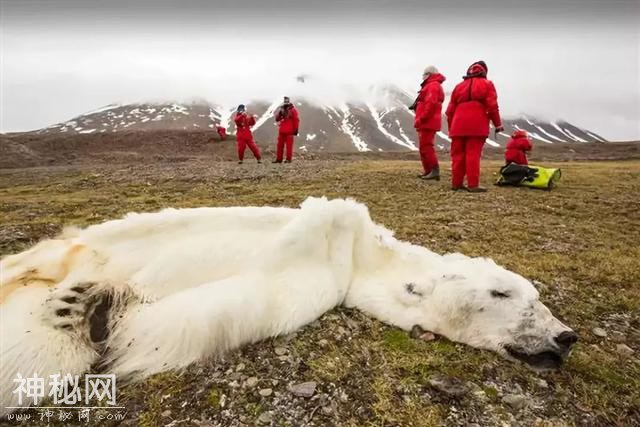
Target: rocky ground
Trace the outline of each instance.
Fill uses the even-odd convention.
[[[552,192],[491,186],[500,162],[489,161],[484,164],[483,182],[491,188],[487,194],[454,193],[448,190],[448,169],[442,182],[430,183],[416,179],[416,161],[357,159],[338,156],[283,165],[207,161],[201,158],[151,162],[78,165],[0,170],[0,255],[15,252],[56,233],[66,224],[86,225],[118,217],[129,211],[153,211],[166,206],[297,205],[308,196],[353,197],[368,204],[375,220],[397,231],[398,237],[440,252],[460,251],[471,256],[484,255],[535,281],[544,302],[580,335],[580,341],[561,371],[540,374],[488,352],[477,350],[439,338],[428,342],[369,318],[356,311],[338,308],[292,335],[255,344],[178,372],[166,373],[118,388],[118,405],[124,406],[124,425],[224,425],[360,426],[367,425],[632,425],[640,423],[640,231],[640,161],[556,163],[564,170],[561,185]],[[106,409],[92,412],[90,424],[118,424]],[[34,411],[24,425],[47,424],[41,413]],[[67,425],[52,418],[50,424]]]

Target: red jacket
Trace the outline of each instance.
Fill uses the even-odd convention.
[[[439,131],[441,127],[442,104],[445,98],[441,83],[445,81],[444,75],[437,73],[429,76],[423,83],[417,99],[416,104],[414,127],[418,130],[432,130]]]
[[[294,135],[298,133],[299,123],[300,122],[297,110],[293,104],[289,104],[287,108],[285,105],[280,106],[277,111],[275,115],[276,121],[279,125],[279,133],[287,135]]]
[[[489,133],[489,121],[493,122],[495,127],[502,127],[498,106],[496,89],[491,81],[482,76],[470,76],[456,86],[452,94],[446,113],[449,129],[449,137],[468,136],[487,137]]]
[[[505,161],[507,164],[512,162],[517,164],[524,165],[528,165],[528,161],[527,159],[526,152],[531,150],[532,146],[529,140],[526,136],[511,137],[506,146],[505,155]]]
[[[256,122],[254,115],[248,115],[245,113],[236,113],[234,120],[237,130],[237,136],[242,137],[252,137],[251,128]]]

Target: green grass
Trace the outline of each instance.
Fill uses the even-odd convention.
[[[491,186],[498,162],[484,163],[483,184],[490,187],[488,194],[451,193],[447,182],[427,183],[416,179],[417,163],[404,161],[316,161],[282,166],[191,163],[103,167],[99,169],[44,169],[0,171],[0,254],[20,251],[41,238],[56,234],[64,224],[86,225],[118,217],[129,211],[154,211],[166,206],[297,205],[308,196],[352,197],[368,204],[375,220],[395,230],[398,237],[440,252],[460,251],[471,256],[487,256],[514,271],[540,283],[541,299],[581,336],[579,342],[563,370],[539,375],[490,353],[441,340],[426,342],[411,340],[407,334],[350,310],[336,309],[318,323],[304,328],[288,343],[294,362],[283,362],[273,355],[271,343],[258,343],[181,375],[164,374],[120,390],[128,409],[144,426],[165,422],[159,414],[170,407],[173,420],[191,416],[227,424],[219,404],[224,394],[232,415],[250,425],[263,411],[273,411],[275,424],[298,425],[310,416],[314,425],[457,425],[472,421],[486,426],[503,422],[532,425],[537,418],[556,424],[627,425],[640,420],[640,202],[640,161],[561,163],[564,178],[553,192]],[[273,397],[261,398],[256,391],[234,386],[225,371],[241,361],[262,381],[275,381]],[[318,381],[318,394],[338,402],[335,414],[322,413],[316,401],[290,399],[285,385],[306,380]],[[452,400],[429,387],[428,380],[435,374],[455,377],[477,392]],[[520,413],[502,403],[501,396],[519,389],[536,404]],[[617,353],[612,331],[618,331],[635,354],[628,358]],[[597,326],[606,328],[610,337],[601,340],[590,332]],[[349,331],[348,339],[335,332],[339,327]],[[316,344],[323,338],[329,342],[323,349]],[[358,326],[349,330],[347,317]],[[349,397],[343,401],[337,398],[344,392]],[[542,378],[549,386],[539,386]]]

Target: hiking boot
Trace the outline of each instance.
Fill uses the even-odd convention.
[[[477,186],[479,187],[471,187],[467,188],[467,191],[473,193],[480,193],[487,192],[487,189],[483,187]]]
[[[257,163],[260,164],[262,163],[261,159],[257,159]]]
[[[277,164],[282,163],[282,160],[276,160],[272,161],[273,164]]]
[[[290,163],[293,161],[289,160],[285,160],[284,163]]]
[[[238,164],[243,164],[243,161],[238,161]]]
[[[422,179],[429,180],[434,180],[439,181],[440,179],[439,168],[433,168],[429,173],[429,174],[422,176]]]
[[[457,186],[452,186],[451,189],[453,191],[468,191],[468,188],[463,185],[461,186],[455,187]]]

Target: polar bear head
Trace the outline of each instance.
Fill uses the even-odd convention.
[[[539,299],[539,294],[530,281],[497,265],[492,260],[484,258],[471,258],[458,254],[441,256],[439,262],[417,263],[416,268],[406,273],[416,279],[412,281],[403,273],[402,293],[403,305],[414,310],[418,326],[459,342],[478,348],[493,350],[510,359],[517,359],[536,369],[550,369],[559,367],[578,337],[571,329],[554,317],[550,311]]]

